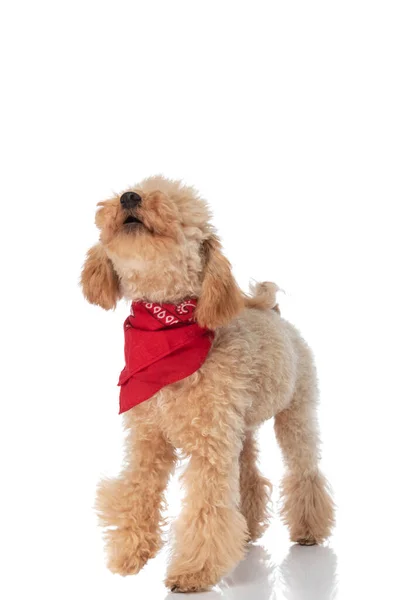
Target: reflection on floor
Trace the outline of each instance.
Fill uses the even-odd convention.
[[[280,565],[273,564],[269,555],[262,546],[251,546],[246,557],[229,576],[223,579],[217,587],[209,592],[193,594],[185,594],[184,598],[194,598],[200,600],[334,600],[337,595],[336,570],[337,561],[335,553],[331,548],[322,546],[304,547],[294,545],[290,549],[286,557]],[[183,596],[179,594],[169,593],[164,600],[181,600]]]

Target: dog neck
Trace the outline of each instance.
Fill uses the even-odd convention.
[[[169,259],[163,261],[159,259],[126,258],[122,259],[110,252],[109,256],[120,279],[122,295],[130,302],[145,300],[151,302],[176,304],[189,297],[195,298],[199,297],[201,289],[201,279],[202,265],[200,260],[189,262],[177,261],[176,265]]]

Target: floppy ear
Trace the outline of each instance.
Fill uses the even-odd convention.
[[[244,297],[233,276],[231,270],[231,266],[229,262],[223,255],[221,251],[221,244],[217,236],[213,235],[203,242],[203,248],[205,260],[201,293],[198,303],[195,316],[200,326],[212,329],[228,324],[244,307]]]
[[[112,264],[105,252],[102,244],[97,244],[88,251],[81,275],[81,283],[84,296],[90,303],[98,305],[107,310],[114,308],[121,295],[118,276],[114,269]]]

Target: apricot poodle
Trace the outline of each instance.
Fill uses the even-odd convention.
[[[180,516],[175,524],[173,550],[165,585],[178,592],[206,590],[226,574],[244,557],[247,542],[260,538],[269,523],[268,504],[272,485],[257,469],[256,429],[267,419],[275,418],[275,431],[288,470],[282,484],[282,514],[293,541],[311,546],[328,538],[334,521],[333,505],[326,480],[319,470],[319,439],[316,411],[318,393],[312,353],[296,329],[281,317],[275,305],[275,285],[258,284],[250,297],[240,291],[211,223],[207,204],[192,187],[159,176],[149,178],[120,196],[99,203],[95,221],[100,231],[100,242],[89,250],[82,272],[83,293],[89,302],[111,310],[122,296],[134,303],[131,320],[147,311],[155,320],[169,314],[175,335],[184,337],[182,361],[170,354],[172,376],[156,362],[146,377],[146,365],[131,367],[128,362],[141,359],[148,350],[134,347],[120,381],[123,418],[128,432],[124,468],[118,477],[100,482],[96,507],[105,528],[109,570],[122,575],[136,574],[160,548],[164,491],[180,450],[191,459],[183,476],[186,494]],[[190,306],[195,314],[185,323],[179,318]],[[125,329],[145,335],[127,321]],[[188,343],[190,329],[195,341]]]

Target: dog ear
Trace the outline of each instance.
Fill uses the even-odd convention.
[[[88,251],[81,275],[81,284],[85,298],[91,303],[98,305],[107,310],[115,308],[117,302],[121,296],[118,276],[114,269],[112,264],[105,252],[103,246],[99,243],[94,246]]]
[[[221,244],[217,236],[213,235],[203,242],[204,259],[205,259],[201,293],[195,314],[198,325],[212,329],[228,324],[244,307],[244,297],[233,276],[231,270],[231,266],[229,262],[222,253],[221,248]]]

